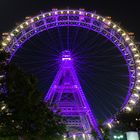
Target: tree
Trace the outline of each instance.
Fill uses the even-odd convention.
[[[140,113],[133,110],[132,112],[121,112],[121,113],[117,115],[117,119],[114,129],[115,129],[122,132],[133,131],[138,131],[136,130],[140,129]]]
[[[37,89],[37,80],[31,75],[29,75],[21,70],[20,68],[14,65],[9,65],[7,68],[6,84],[7,88],[7,93],[4,97],[5,109],[4,107],[2,111],[0,111],[0,136],[4,137],[11,136],[18,136],[23,139],[28,140],[42,140],[46,138],[46,137],[50,140],[59,140],[62,136],[65,131],[65,126],[63,122],[63,118],[59,115],[59,110],[55,113],[49,109],[49,104],[44,103],[43,98],[43,94],[39,91]]]

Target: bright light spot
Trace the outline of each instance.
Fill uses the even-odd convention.
[[[17,29],[14,30],[17,32],[19,32],[19,30]]]
[[[12,36],[14,36],[14,34],[12,33],[9,34]]]
[[[20,28],[23,29],[24,28],[23,25],[20,25]]]
[[[6,39],[7,41],[11,41],[11,37],[9,35]]]
[[[131,39],[128,37],[127,36],[125,40],[128,41]]]
[[[85,134],[83,133],[82,135],[85,140]]]
[[[80,10],[79,14],[81,15],[82,13]]]
[[[121,30],[120,27],[117,31],[118,32],[122,31]]]
[[[45,18],[45,14],[43,14],[43,18]]]
[[[61,14],[63,14],[63,11],[61,11]]]
[[[126,34],[127,33],[123,33],[122,36],[125,36]]]
[[[138,83],[140,83],[140,80],[137,80]]]
[[[1,107],[1,110],[3,110],[7,107],[5,105]]]
[[[135,104],[136,102],[134,100],[130,100],[130,103]]]
[[[135,43],[130,43],[129,46],[133,46],[134,44]]]
[[[6,46],[8,45],[4,42],[2,42],[3,47],[4,46]]]
[[[56,10],[55,15],[57,15],[58,14]]]
[[[97,16],[97,19],[101,18],[99,17],[101,16]]]
[[[67,11],[67,14],[69,14],[69,11]]]
[[[131,111],[132,109],[131,108],[127,106],[126,109],[126,110]]]
[[[94,17],[94,14],[91,14],[91,17]]]
[[[73,139],[75,140],[76,139],[76,135],[73,135]]]
[[[32,24],[34,21],[34,19],[31,19]]]
[[[114,139],[118,138],[116,137],[118,136],[114,136]]]
[[[73,11],[73,14],[77,13],[75,12],[77,11]]]
[[[28,25],[30,24],[26,21],[25,24]]]
[[[110,21],[106,24],[110,25],[112,23]]]
[[[136,51],[137,49],[136,48],[132,48],[132,51]]]
[[[49,16],[51,16],[51,13],[49,13]]]
[[[116,28],[117,26],[118,25],[113,25],[113,28]]]
[[[103,23],[105,20],[105,18],[103,18]]]
[[[138,76],[140,76],[140,73],[137,73]]]
[[[62,61],[67,60],[71,60],[71,58],[62,58]]]
[[[139,97],[139,95],[135,93],[134,95],[135,97]]]
[[[139,54],[135,54],[134,57],[139,57]]]
[[[140,90],[140,86],[136,86],[136,89]]]
[[[109,123],[107,124],[110,129],[112,128],[112,125]]]
[[[136,63],[140,63],[140,60],[136,60]]]
[[[139,66],[136,68],[140,70],[140,66]]]

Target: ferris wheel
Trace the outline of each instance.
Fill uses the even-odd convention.
[[[37,35],[45,31],[52,30],[58,28],[59,28],[60,31],[63,27],[70,28],[79,29],[79,28],[84,30],[94,32],[105,38],[115,46],[119,51],[121,55],[127,66],[129,76],[127,78],[129,82],[126,95],[121,106],[118,111],[116,111],[112,117],[108,118],[105,120],[105,124],[110,128],[112,128],[116,114],[121,111],[126,111],[130,112],[138,101],[139,100],[140,84],[140,56],[138,48],[138,44],[135,41],[132,33],[129,33],[118,25],[118,24],[112,21],[110,17],[104,17],[95,13],[96,12],[90,12],[83,10],[85,9],[75,10],[68,9],[64,10],[60,10],[54,9],[52,11],[44,13],[42,13],[36,16],[26,18],[26,20],[5,36],[2,42],[2,46],[1,51],[6,51],[4,52],[10,53],[10,57],[8,59],[8,63],[10,63],[18,50],[27,42],[32,38]]]

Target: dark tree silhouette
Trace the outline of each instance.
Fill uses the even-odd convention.
[[[21,69],[14,65],[11,65],[7,66],[6,82],[7,90],[7,94],[5,95],[1,94],[0,111],[0,136],[3,137],[8,137],[16,136],[20,139],[27,140],[42,140],[48,138],[46,139],[53,140],[59,140],[62,136],[65,131],[65,126],[63,122],[63,118],[59,115],[59,110],[55,113],[52,112],[49,108],[49,104],[44,103],[43,98],[43,94],[37,90],[37,80],[31,75],[29,75],[21,70]]]

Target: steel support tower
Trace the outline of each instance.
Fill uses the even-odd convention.
[[[45,102],[49,102],[54,111],[56,107],[61,110],[61,114],[65,119],[66,117],[65,121],[69,135],[70,136],[76,137],[81,136],[86,137],[87,140],[92,139],[90,135],[90,134],[93,128],[96,131],[100,138],[101,140],[101,134],[99,130],[94,116],[89,106],[83,91],[80,84],[74,68],[73,61],[70,51],[66,50],[62,52],[62,55],[60,68],[48,92],[45,97]]]

